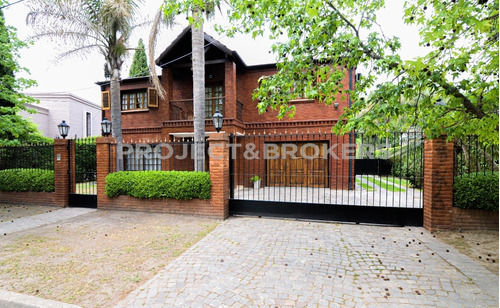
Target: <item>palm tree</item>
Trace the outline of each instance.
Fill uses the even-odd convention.
[[[195,146],[194,150],[195,160],[194,164],[195,168],[195,171],[204,171],[205,163],[205,58],[204,39],[203,22],[200,8],[194,7],[192,11],[194,21],[191,26],[192,42],[192,58],[193,80],[193,94],[194,142]]]
[[[123,57],[126,53],[128,40],[133,29],[140,24],[135,24],[137,13],[137,1],[128,0],[32,0],[29,5],[30,10],[27,17],[27,24],[33,26],[35,32],[33,39],[39,39],[46,38],[60,40],[72,48],[61,54],[60,57],[65,57],[77,54],[84,55],[96,49],[104,56],[107,68],[111,75],[110,82],[112,134],[117,139],[117,171],[123,170],[123,157],[121,123],[120,90],[121,69],[123,62]]]
[[[155,72],[154,51],[157,29],[162,20],[162,16],[167,20],[172,22],[176,15],[181,13],[192,14],[191,28],[192,40],[192,58],[193,80],[193,95],[194,141],[195,171],[204,171],[205,165],[205,53],[203,23],[204,23],[203,14],[209,19],[214,13],[216,5],[220,10],[220,0],[188,1],[190,0],[165,0],[156,17],[150,34],[149,49],[149,67],[152,74],[152,80],[160,96],[163,98],[165,92],[161,85]]]

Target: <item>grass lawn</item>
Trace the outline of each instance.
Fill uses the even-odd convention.
[[[380,179],[375,179],[375,178],[371,176],[367,176],[366,178],[368,181],[385,189],[392,192],[404,192],[407,190],[394,186],[396,185],[390,185],[392,184],[386,182],[379,178]]]
[[[394,183],[398,185],[408,187],[412,187],[412,184],[407,180],[394,177],[384,177],[383,179],[390,182]]]
[[[365,183],[361,182],[362,181],[356,178],[356,183],[360,185],[361,187],[367,191],[373,191],[374,189],[373,187]]]

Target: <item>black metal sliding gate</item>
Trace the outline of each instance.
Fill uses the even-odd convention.
[[[71,158],[74,154],[74,159],[69,159],[69,168],[70,172],[69,177],[69,206],[74,207],[78,207],[97,208],[97,165],[96,142],[95,138],[89,137],[89,138],[70,140],[69,145],[69,154]]]
[[[323,133],[303,134],[231,135],[230,186],[230,197],[229,208],[231,215],[244,215],[278,217],[395,225],[418,226],[423,225],[423,141],[422,134],[417,132],[392,133],[385,137],[368,136],[361,133],[352,133],[341,136]]]

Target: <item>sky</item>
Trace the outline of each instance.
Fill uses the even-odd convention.
[[[95,82],[105,80],[103,71],[104,63],[104,57],[96,52],[87,56],[86,58],[74,57],[67,59],[60,59],[56,56],[67,49],[58,42],[46,40],[36,42],[28,48],[21,50],[19,62],[21,66],[28,68],[31,73],[28,77],[36,81],[38,86],[25,90],[29,93],[67,92],[83,98],[96,104],[100,105],[100,88]],[[249,36],[239,35],[234,38],[230,38],[217,34],[213,28],[213,23],[228,24],[227,18],[218,14],[214,20],[205,25],[205,32],[221,42],[231,49],[237,51],[247,65],[270,63],[275,62],[275,56],[270,53],[272,42],[265,38],[254,40]],[[378,14],[377,18],[386,36],[396,35],[400,38],[402,45],[402,55],[404,59],[411,59],[423,51],[418,45],[418,34],[415,28],[403,24],[402,19],[403,14],[402,1],[398,0],[388,0],[385,9]],[[32,30],[25,23],[27,12],[26,4],[21,2],[4,9],[5,18],[7,24],[16,28],[18,36],[21,40],[25,40],[32,34]],[[171,29],[163,28],[159,35],[155,52],[156,58],[168,46],[187,25],[185,18],[177,18],[178,24]],[[152,17],[162,0],[146,0],[140,11],[145,13],[144,18]],[[133,34],[130,40],[130,46],[135,47],[140,37],[147,43],[150,28],[146,26]],[[122,78],[127,77],[133,56],[133,51],[127,54],[122,70]],[[11,4],[16,0],[10,0]]]

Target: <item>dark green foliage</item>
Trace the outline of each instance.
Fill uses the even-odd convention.
[[[21,192],[25,191],[42,192],[54,192],[54,180],[55,178],[53,170],[35,169],[25,169],[20,168],[16,169],[8,169],[0,171],[0,191],[10,191]]]
[[[486,173],[472,173],[457,177],[455,177],[454,184],[454,206],[456,207],[468,209],[469,208],[482,209],[498,211],[499,207],[499,172],[488,172]]]
[[[17,145],[26,142],[34,142],[47,141],[48,138],[44,137],[39,133],[35,124],[19,115],[19,111],[25,110],[33,114],[35,110],[26,108],[26,103],[35,103],[34,99],[23,94],[22,91],[35,84],[35,82],[24,78],[16,77],[16,74],[24,70],[18,63],[19,54],[19,50],[27,45],[18,39],[14,28],[6,26],[2,10],[0,8],[0,145]],[[4,5],[6,1],[0,0],[0,6]]]
[[[0,170],[4,169],[27,168],[32,168],[52,170],[54,169],[54,159],[53,144],[32,144],[34,145],[12,146],[6,146],[0,147]]]
[[[149,76],[149,70],[147,62],[147,59],[145,51],[145,47],[143,43],[142,39],[139,39],[138,45],[136,50],[134,54],[133,61],[130,70],[129,75],[130,77],[134,77]]]
[[[422,188],[423,182],[423,172],[422,165],[423,157],[419,157],[415,160],[404,160],[410,157],[404,157],[401,159],[394,160],[391,172],[393,176],[408,180],[415,188]]]
[[[96,145],[96,137],[87,137],[89,138],[75,140],[75,154],[76,182],[78,183],[92,181],[96,181],[97,166]]]
[[[210,177],[208,172],[169,171],[123,171],[109,174],[106,178],[106,193],[108,197],[113,197],[121,195],[126,195],[143,199],[164,199],[168,198],[177,199],[184,199],[184,200],[196,198],[203,199],[210,199],[211,195],[210,193],[211,185]]]
[[[392,165],[391,174],[397,177],[408,180],[416,188],[422,188],[423,184],[423,153],[424,143],[419,139],[415,139],[411,140],[405,141],[398,146],[389,149],[390,157],[392,161]]]

